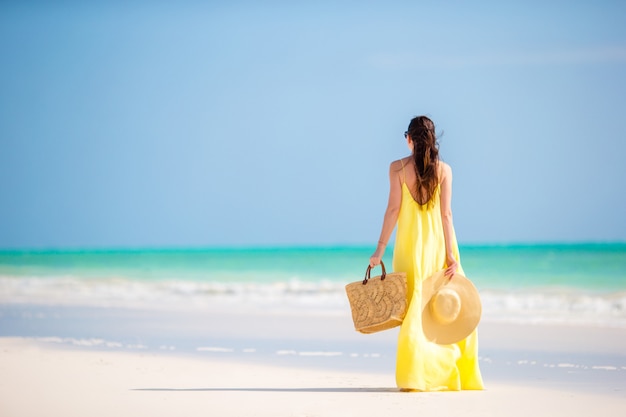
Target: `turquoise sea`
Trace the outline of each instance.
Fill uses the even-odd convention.
[[[31,303],[137,307],[174,307],[201,308],[225,304],[290,309],[341,312],[348,308],[343,288],[348,283],[363,278],[372,249],[367,247],[297,247],[291,248],[178,249],[49,251],[0,251],[0,303]],[[626,326],[626,243],[612,244],[582,244],[461,246],[461,260],[466,274],[475,284],[482,295],[485,319],[529,322],[552,321],[564,322],[575,321],[601,325]],[[384,261],[390,271],[392,248],[388,248]]]

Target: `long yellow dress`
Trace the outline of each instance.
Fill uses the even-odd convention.
[[[396,238],[393,256],[393,270],[407,272],[409,307],[398,337],[396,372],[396,384],[401,389],[425,391],[454,390],[480,390],[484,388],[478,362],[478,339],[476,330],[463,341],[450,345],[439,345],[425,339],[422,328],[422,304],[421,306],[422,281],[445,267],[446,261],[445,241],[440,210],[440,186],[435,191],[434,202],[431,206],[421,205],[415,201],[407,185],[403,182],[401,207],[397,224]],[[458,272],[464,275],[461,267],[457,241],[453,235],[454,256],[459,264]]]

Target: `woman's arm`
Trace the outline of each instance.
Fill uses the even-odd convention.
[[[402,196],[401,181],[399,173],[401,169],[401,161],[395,161],[390,164],[389,173],[390,187],[388,203],[385,213],[381,232],[376,250],[370,258],[370,266],[373,267],[380,263],[385,251],[387,244],[396,225],[400,209]]]
[[[442,173],[441,192],[440,209],[445,241],[446,255],[446,268],[445,275],[451,277],[452,277],[458,268],[458,263],[454,256],[453,238],[454,234],[454,230],[451,205],[452,191],[452,171],[450,166],[442,162],[441,161],[442,167],[441,171]]]

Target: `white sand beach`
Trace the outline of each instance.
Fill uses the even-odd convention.
[[[480,326],[481,348],[481,366],[487,389],[483,391],[412,393],[398,392],[394,380],[395,330],[372,335],[361,335],[351,330],[349,316],[259,313],[254,315],[199,312],[171,312],[23,306],[5,307],[2,312],[3,333],[11,333],[11,325],[23,329],[19,337],[0,337],[0,416],[175,416],[376,416],[455,415],[478,416],[586,416],[600,414],[616,415],[626,410],[626,329],[536,325],[484,322]],[[69,337],[70,333],[99,335],[103,337]]]

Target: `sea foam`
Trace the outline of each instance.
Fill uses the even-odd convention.
[[[74,305],[83,306],[148,309],[212,310],[218,313],[226,308],[252,312],[271,309],[276,312],[291,312],[319,314],[351,314],[345,291],[345,284],[327,281],[311,282],[296,279],[271,283],[215,282],[205,282],[176,280],[156,281],[143,281],[120,278],[90,279],[68,276],[43,278],[0,276],[0,304]],[[581,324],[618,327],[626,327],[626,292],[593,293],[569,288],[548,287],[512,291],[480,289],[483,308],[483,320],[523,323],[548,323]]]

